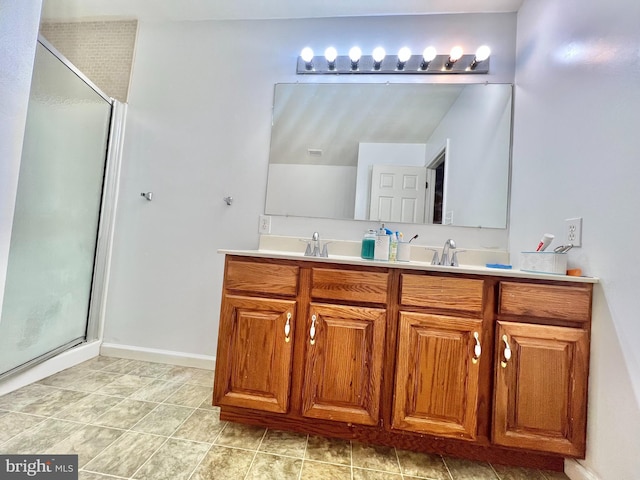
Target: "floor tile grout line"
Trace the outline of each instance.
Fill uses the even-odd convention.
[[[490,467],[497,479],[498,480],[502,480],[502,478],[495,469],[493,465],[494,464],[488,463]]]
[[[114,396],[110,396],[110,398],[116,398],[120,399],[120,400],[100,415],[94,419],[92,420],[94,421],[101,417],[109,411],[122,403],[126,398],[118,397]],[[64,411],[68,410],[69,409],[65,409]],[[62,412],[57,412],[60,413],[64,413]],[[88,422],[83,422],[86,423],[90,423]],[[53,417],[56,418],[58,417]]]
[[[350,454],[350,466],[351,480],[353,480],[354,476],[353,454],[353,441],[349,440]]]
[[[443,456],[440,456],[441,459],[444,465],[451,480],[455,480],[451,471],[448,464]]]
[[[218,432],[210,445],[210,447],[197,464],[189,476],[187,480],[191,480],[191,479],[202,463],[206,457],[216,445],[216,443],[215,443],[220,436],[222,432],[226,427],[228,424],[228,422],[225,422],[223,426]]]
[[[33,415],[29,415],[31,416],[35,416],[42,419],[42,421],[23,431],[22,431],[11,437],[2,443],[0,443],[0,452],[2,452],[2,447],[20,435],[29,432],[39,426],[50,417],[45,417]],[[20,413],[18,412],[9,412],[12,413]]]
[[[401,478],[402,479],[404,479],[404,475],[402,465],[399,458],[398,452],[396,447],[393,447],[395,455],[399,470]]]
[[[86,462],[85,466],[94,460],[103,453],[125,435],[128,433],[140,434],[142,432],[135,432],[131,430],[131,428],[126,429],[109,426],[103,425],[96,425],[92,423],[88,423],[87,426],[93,426],[105,428],[111,428],[121,430],[122,434],[117,437],[108,445],[103,448],[100,452],[93,456],[90,460]],[[102,472],[94,472],[96,473],[103,474]],[[117,478],[127,478],[125,477],[116,477]],[[96,420],[102,416],[101,416],[93,420]],[[105,414],[110,410],[109,408]],[[117,405],[123,402],[119,402]],[[166,443],[166,439],[164,443],[162,444]]]
[[[150,460],[164,445],[168,442],[171,437],[167,436],[160,446],[146,458],[146,459],[130,477],[131,478],[135,477],[135,476]],[[127,432],[123,433],[124,436],[127,433],[142,434],[146,434],[143,432],[138,432],[131,430],[134,426],[138,424],[141,420],[135,423],[137,424],[132,425]]]
[[[251,462],[247,471],[245,474],[244,479],[247,479],[248,475],[252,468],[260,447],[267,433],[268,429],[266,427],[265,430],[255,451]]]
[[[92,459],[87,462],[87,464],[92,461],[96,458],[111,446],[126,433],[141,434],[165,438],[165,441],[159,446],[157,450],[152,453],[147,459],[145,463],[165,444],[170,439],[188,441],[201,444],[207,444],[210,448],[212,444],[208,442],[199,442],[187,439],[184,439],[172,436],[186,421],[191,415],[188,416],[173,432],[172,434],[168,436],[137,431],[131,430],[137,423],[131,427],[127,430],[123,429],[117,429],[123,431],[123,433],[115,439],[111,443],[101,450],[98,454],[94,455]],[[112,428],[116,429],[116,427],[109,427],[97,425],[104,428]],[[125,477],[120,477],[114,476],[117,478],[127,478]],[[103,474],[102,472],[94,472],[96,473]],[[139,468],[134,474],[138,472]],[[143,464],[139,467],[142,468]],[[195,413],[195,408],[193,413],[191,414]]]
[[[134,424],[130,427],[131,431],[139,433],[151,434],[152,433],[136,430],[133,429],[139,424],[147,417],[150,415],[158,408],[162,405],[174,406],[182,408],[192,409],[192,411],[180,424],[171,434],[166,436],[171,437],[174,432],[181,427],[188,417],[189,418],[198,408],[186,407],[179,405],[175,405],[159,403],[148,412]],[[160,436],[164,436],[166,435],[161,435],[157,434]]]
[[[96,471],[90,470],[79,469],[79,472],[93,473],[98,475],[103,476],[120,480],[127,480],[131,478],[132,477],[123,477],[115,475],[107,474]]]
[[[68,391],[84,393],[85,396],[67,407],[47,415],[39,415],[11,410],[7,410],[8,413],[14,413],[22,415],[27,415],[42,419],[42,420],[30,428],[16,434],[1,444],[4,445],[21,435],[36,429],[44,422],[48,420],[60,421],[77,425],[78,426],[62,439],[54,444],[52,448],[62,443],[78,431],[88,426],[93,426],[101,428],[109,428],[123,431],[122,434],[90,459],[87,464],[101,454],[112,445],[123,435],[128,432],[139,433],[145,433],[132,430],[137,424],[164,402],[149,402],[142,400],[131,399],[131,396],[153,381],[153,378],[137,390],[124,397],[117,395],[110,395],[96,392],[101,388],[114,382],[140,367],[135,365],[132,369],[124,373],[120,372],[108,372],[103,369],[95,370],[87,368],[86,372],[79,378],[71,381],[70,383],[63,386],[59,385],[51,385],[35,382],[34,383],[53,391],[24,405],[25,406],[41,401],[45,398],[51,396],[57,391]],[[127,399],[155,404],[154,408],[128,429],[105,425],[96,424],[95,422],[114,408],[124,402]],[[64,412],[72,408],[83,399],[93,394],[118,398],[120,401],[115,404],[102,414],[89,422],[60,418],[53,416]],[[73,386],[93,372],[103,372],[118,376],[112,380],[94,391],[80,390]],[[166,404],[192,409],[191,414],[183,420],[179,426],[168,436],[160,435],[153,435],[163,437],[166,439],[159,448],[161,448],[184,423],[205,401],[204,398],[196,407],[187,407],[183,405],[171,404]],[[205,386],[196,384],[192,384],[186,383],[193,377],[189,377],[180,383],[181,387],[188,384],[192,385]],[[138,375],[135,376],[146,379],[151,378]],[[135,361],[129,361],[124,364],[129,365]],[[166,400],[173,394],[170,394],[164,399]],[[179,383],[177,381],[166,383]],[[158,451],[156,450],[151,456],[152,456]],[[207,442],[196,442],[199,443],[209,443]]]
[[[8,443],[15,438],[23,434],[27,434],[33,430],[35,430],[42,425],[45,421],[50,420],[69,423],[77,425],[78,427],[71,431],[63,438],[50,447],[53,448],[59,444],[67,440],[71,436],[79,430],[84,427],[89,426],[86,422],[82,422],[73,420],[56,418],[58,417],[39,415],[27,414],[23,414],[37,417],[43,420],[32,427],[31,427],[15,435],[6,441],[0,444],[0,448]]]
[[[139,434],[143,434],[156,436],[165,438],[165,440],[154,452],[149,455],[145,461],[130,477],[131,478],[143,467],[158,450],[164,446],[171,437],[159,435],[149,434],[142,432],[133,431],[132,428],[139,423],[141,419],[133,425],[126,429],[120,429],[124,432],[119,436],[105,448],[101,450],[98,454],[94,455],[92,459],[87,462],[87,464],[91,462],[104,452],[124,435],[128,433]],[[118,405],[129,397],[124,397],[122,401],[118,403],[109,409],[100,416],[93,420],[95,421],[100,418],[117,405]],[[156,402],[145,402],[148,403],[156,403],[156,405],[149,413],[155,409],[160,404]],[[106,428],[116,428],[104,425],[92,425],[95,426],[100,426]],[[95,472],[98,473],[102,472]]]
[[[304,467],[304,463],[306,458],[306,454],[309,440],[309,434],[306,435],[306,436],[304,448],[302,456],[302,459],[300,471],[298,476],[298,480],[302,480],[302,472]]]
[[[135,401],[140,399],[132,398],[137,392],[155,380],[162,381],[169,384],[180,384],[180,388],[185,385],[199,386],[205,388],[209,387],[205,385],[176,380],[169,380],[159,377],[142,376],[136,375],[141,378],[151,379],[148,383],[144,385],[137,390],[125,396],[101,392],[100,389],[111,384],[120,378],[130,373],[112,372],[104,372],[114,375],[118,375],[118,378],[99,386],[96,390],[83,389],[78,386],[73,386],[75,382],[80,381],[80,379],[64,386],[56,385],[51,385],[35,382],[29,385],[38,385],[46,388],[55,390],[54,392],[50,392],[43,396],[35,399],[31,402],[22,406],[21,408],[34,403],[39,402],[48,397],[57,391],[67,391],[80,392],[89,395],[99,395],[108,397],[124,399],[129,398]],[[176,392],[172,392],[163,401],[154,403],[163,403]],[[17,410],[7,410],[19,413],[24,413]],[[103,372],[102,370],[91,370],[94,372]],[[72,406],[71,404],[63,410],[66,410]],[[150,401],[148,400],[140,400],[141,401]]]

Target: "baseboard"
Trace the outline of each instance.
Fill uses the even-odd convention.
[[[599,477],[590,471],[584,466],[576,460],[572,459],[565,459],[565,468],[564,466],[565,474],[572,480],[599,480]]]
[[[74,366],[99,355],[100,349],[100,341],[94,341],[79,345],[58,355],[23,372],[10,377],[0,384],[0,396],[35,382],[66,369]]]
[[[215,370],[215,356],[210,356],[142,347],[126,345],[103,343],[100,349],[100,354],[106,356],[168,364],[212,370]]]

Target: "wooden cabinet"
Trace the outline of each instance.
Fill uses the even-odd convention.
[[[224,293],[222,301],[214,392],[214,404],[314,418],[376,426],[379,420],[382,369],[385,349],[386,308],[388,281],[388,273],[344,269],[300,267],[269,262],[227,261]],[[300,370],[303,381],[298,391],[293,390],[293,379]],[[295,366],[293,360],[295,351],[305,361]],[[291,411],[292,400],[301,406],[299,411]],[[316,301],[331,299],[338,303]]]
[[[382,370],[387,312],[385,308],[388,296],[389,275],[387,271],[355,270],[327,267],[311,267],[310,272],[310,301],[307,316],[307,330],[304,342],[304,379],[302,387],[302,415],[306,417],[367,425],[377,425],[379,420]]]
[[[384,353],[384,337],[386,318],[385,309],[312,303],[309,311],[312,321],[306,350],[304,383],[302,395],[303,403],[302,414],[307,417],[372,425],[378,424],[379,414],[382,364]]]
[[[453,278],[444,276],[409,274],[401,274],[399,326],[398,333],[392,428],[441,436],[474,440],[477,435],[477,408],[480,371],[481,345],[483,334],[483,281],[478,279]],[[441,314],[430,313],[434,311],[445,313]],[[405,311],[411,307],[415,311]]]
[[[296,305],[295,301],[287,300],[277,300],[228,295],[224,298],[221,314],[225,321],[221,323],[219,331],[220,339],[217,356],[214,400],[217,404],[257,409],[271,412],[284,413],[288,411],[292,366],[292,344],[291,339],[294,332]]]
[[[504,322],[498,322],[495,396],[493,422],[493,442],[499,445],[558,453],[568,456],[580,456],[585,454],[586,408],[588,364],[588,335],[585,329]]]
[[[270,412],[283,413],[288,411],[293,356],[292,341],[295,330],[299,267],[240,260],[229,260],[226,265],[225,288],[222,300],[213,402],[219,405],[256,409]]]
[[[505,319],[498,321],[496,331],[495,394],[493,408],[493,442],[499,445],[551,452],[568,456],[583,457],[585,453],[589,351],[589,334],[591,310],[591,285],[569,286],[506,282],[500,284],[499,317]]]
[[[341,265],[324,260],[263,259],[231,255],[226,260],[213,400],[221,409],[221,419],[415,450],[543,469],[562,469],[563,457],[584,457],[585,447],[592,284],[469,273],[416,271],[396,265],[368,266]]]
[[[482,320],[477,320],[418,313],[401,312],[398,340],[398,350],[392,426],[399,429],[444,436],[472,439],[476,437],[479,372],[479,358],[474,351],[476,340],[482,330]]]

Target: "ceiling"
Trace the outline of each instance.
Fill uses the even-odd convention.
[[[42,16],[43,21],[68,21],[117,19],[137,19],[143,21],[219,20],[238,19],[266,19],[388,15],[411,15],[457,13],[482,13],[517,12],[524,0],[44,0]]]

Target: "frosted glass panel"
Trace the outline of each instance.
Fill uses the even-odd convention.
[[[6,372],[68,344],[78,343],[85,340],[104,173],[111,105],[40,44],[38,44],[25,135],[12,233],[3,309],[0,319],[0,374]]]

